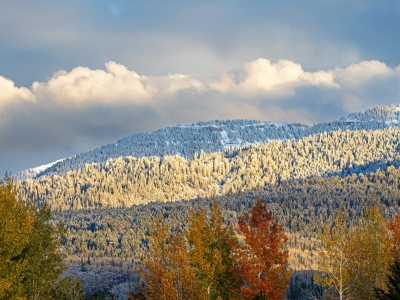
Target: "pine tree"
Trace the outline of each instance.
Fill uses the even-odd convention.
[[[400,299],[400,260],[396,260],[389,266],[389,271],[391,273],[387,275],[387,291],[384,290],[379,288],[375,288],[374,293],[375,291],[375,297],[379,300],[396,300]]]

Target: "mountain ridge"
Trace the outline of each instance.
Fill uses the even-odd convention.
[[[375,107],[364,112],[352,113],[339,120],[315,124],[310,126],[297,123],[276,123],[242,119],[202,121],[189,125],[181,125],[165,127],[151,132],[134,134],[118,140],[114,143],[107,144],[92,150],[75,155],[69,158],[61,159],[43,166],[21,171],[14,175],[15,180],[25,180],[29,178],[38,178],[44,175],[62,175],[69,171],[74,171],[78,170],[88,163],[103,163],[112,158],[131,156],[137,157],[152,156],[163,157],[169,155],[179,155],[188,159],[193,158],[196,153],[203,152],[208,153],[224,151],[228,153],[242,145],[248,145],[268,142],[272,140],[285,140],[292,139],[297,140],[315,134],[325,132],[331,132],[339,129],[344,130],[371,130],[398,127],[400,123],[400,107],[392,106]]]

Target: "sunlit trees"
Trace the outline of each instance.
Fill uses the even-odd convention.
[[[354,296],[358,299],[374,299],[374,288],[384,289],[385,287],[386,274],[390,263],[393,257],[391,252],[388,228],[380,203],[379,204],[380,199],[376,199],[376,202],[365,210],[364,215],[356,230],[357,239],[354,241],[354,245],[361,255],[360,262],[360,270],[359,275],[356,280],[356,288]]]
[[[34,203],[25,203],[18,197],[19,192],[11,178],[6,174],[5,179],[0,181],[0,299],[38,299],[42,300],[53,299],[55,295],[55,287],[61,278],[61,273],[65,268],[58,250],[59,229],[54,227],[50,223],[50,210],[46,205],[38,209]]]
[[[358,223],[351,225],[349,220],[341,211],[336,217],[334,223],[331,228],[328,224],[324,224],[323,231],[319,236],[323,244],[323,248],[318,252],[318,267],[319,271],[315,273],[315,282],[325,286],[330,287],[332,292],[338,295],[339,299],[346,299],[350,297],[353,299],[374,299],[374,289],[385,289],[386,274],[390,263],[393,258],[390,243],[389,233],[382,209],[378,198],[374,203],[365,209],[363,216]]]
[[[206,294],[209,299],[231,299],[233,290],[238,283],[233,274],[234,271],[233,266],[232,251],[229,243],[235,239],[232,229],[224,225],[223,221],[222,214],[216,201],[213,201],[211,205],[211,215],[209,219],[201,208],[197,214],[192,210],[191,214],[188,220],[189,228],[186,234],[190,247],[190,258],[191,264],[194,268],[202,289]]]
[[[46,205],[35,213],[34,218],[33,228],[30,234],[29,242],[23,252],[24,257],[27,264],[27,268],[25,272],[23,281],[24,289],[24,294],[27,295],[27,299],[31,300],[39,299],[43,300],[48,299],[53,299],[54,293],[54,288],[59,280],[61,279],[61,275],[65,268],[61,255],[58,252],[60,233],[59,229],[50,224],[51,211]]]
[[[181,233],[177,232],[171,235],[170,229],[160,215],[154,221],[150,232],[149,245],[151,254],[144,262],[144,267],[141,271],[143,280],[146,284],[146,288],[144,292],[146,299],[165,300],[174,299],[178,300],[205,299],[202,294],[199,288],[198,282],[193,269],[189,263],[189,254],[185,246],[184,238]]]
[[[283,296],[287,289],[291,273],[288,266],[288,251],[286,247],[287,238],[283,228],[274,219],[265,202],[258,199],[248,214],[247,212],[239,219],[238,234],[243,236],[243,241],[236,244],[234,254],[237,276],[242,281],[242,285],[239,289],[238,294],[241,299],[252,299],[258,295],[265,295],[267,299],[283,299]]]
[[[342,211],[336,214],[333,226],[326,224],[322,227],[322,231],[318,236],[324,245],[318,252],[318,270],[314,275],[314,279],[317,284],[324,286],[329,287],[332,292],[337,293],[340,300],[345,299],[353,293],[356,286],[356,281],[360,272],[360,250],[355,243],[357,237],[353,228],[349,226],[349,217]]]
[[[20,200],[17,195],[13,181],[6,175],[4,181],[0,179],[0,299],[23,299],[24,291],[23,281],[28,267],[24,252],[30,240],[30,236],[34,225],[34,217],[24,204]]]
[[[390,231],[390,243],[393,253],[393,254],[396,258],[400,260],[400,214],[398,214],[392,218],[388,223],[388,227]]]

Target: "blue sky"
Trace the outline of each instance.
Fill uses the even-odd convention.
[[[104,1],[23,1],[0,1],[0,172],[16,171],[43,164],[93,148],[136,132],[154,130],[165,126],[212,119],[245,118],[275,121],[294,121],[310,124],[317,122],[336,119],[348,113],[379,105],[387,105],[400,102],[400,34],[400,1],[316,0],[290,1]]]

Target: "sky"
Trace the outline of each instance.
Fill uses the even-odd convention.
[[[217,119],[256,119],[260,121],[314,123],[338,119],[350,113],[377,106],[400,103],[400,0],[325,0],[171,1],[73,0],[69,1],[25,0],[12,1],[0,0],[0,172],[15,172],[44,164],[107,144],[134,133],[154,130],[167,126]]]

